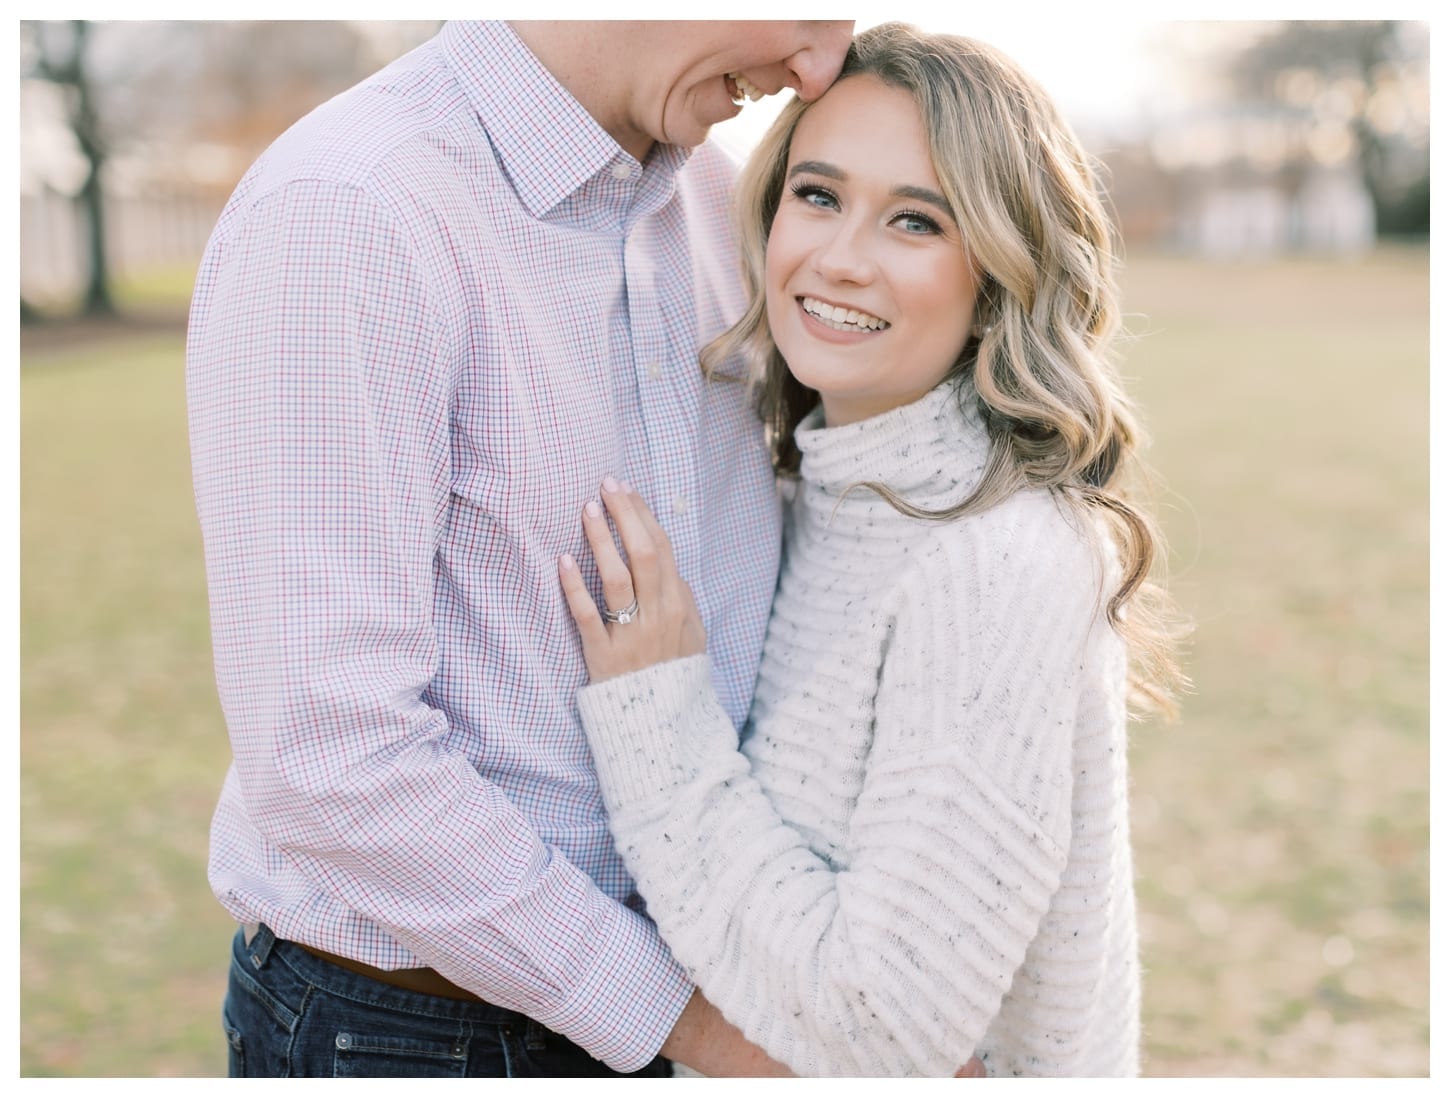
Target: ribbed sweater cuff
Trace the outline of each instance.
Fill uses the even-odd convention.
[[[658,795],[692,781],[710,747],[736,747],[735,729],[715,696],[708,657],[697,655],[660,664],[582,688],[577,695],[580,712],[609,810]]]

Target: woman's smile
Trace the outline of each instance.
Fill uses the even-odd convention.
[[[842,79],[803,115],[792,139],[787,176],[766,249],[766,306],[774,342],[797,380],[820,394],[828,425],[837,425],[873,416],[919,399],[945,378],[960,356],[971,330],[978,280],[935,173],[920,111],[910,94],[868,75]]]
[[[890,326],[888,322],[867,312],[848,306],[830,303],[813,297],[798,298],[807,315],[833,330],[840,332],[870,332],[884,330]]]

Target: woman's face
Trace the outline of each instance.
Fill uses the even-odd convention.
[[[803,114],[792,140],[784,192],[770,232],[766,257],[767,313],[774,341],[796,379],[820,393],[828,426],[840,425],[877,415],[921,398],[945,377],[967,342],[979,283],[932,166],[924,127],[911,94],[865,74],[840,80]]]

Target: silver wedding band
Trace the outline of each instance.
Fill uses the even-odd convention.
[[[602,612],[602,616],[605,621],[616,624],[626,624],[631,622],[637,615],[639,611],[638,597],[632,599],[628,606],[618,611],[612,611],[606,608]]]

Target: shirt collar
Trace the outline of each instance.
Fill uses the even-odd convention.
[[[618,164],[636,170],[637,164],[536,58],[505,21],[453,21],[440,32],[441,47],[486,130],[501,163],[521,201],[533,217],[541,217],[602,172]],[[656,146],[646,165],[645,174],[664,173],[671,178],[689,157],[689,150],[668,146]]]

